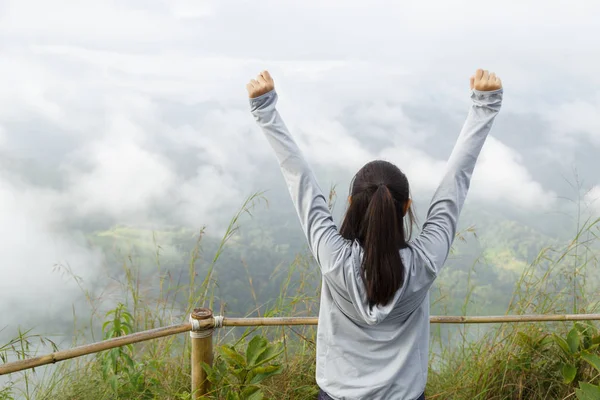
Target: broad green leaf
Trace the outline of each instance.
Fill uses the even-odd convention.
[[[580,388],[575,390],[576,395],[579,400],[596,400],[600,399],[600,387],[583,382],[580,382]]]
[[[122,357],[125,361],[127,366],[128,365],[131,369],[132,368],[134,367],[134,363],[131,357],[126,353],[122,353]]]
[[[240,384],[246,383],[245,382],[245,377],[246,377],[248,373],[246,368],[242,367],[243,368],[231,368],[230,371],[236,378]]]
[[[102,374],[104,379],[107,380],[109,372],[110,364],[107,362],[105,360],[102,366]]]
[[[582,358],[592,366],[599,372],[600,372],[600,357],[594,354],[584,351],[581,356]]]
[[[276,346],[270,345],[265,352],[261,354],[261,355],[256,362],[254,366],[259,366],[267,363],[273,360],[283,353],[284,349]]]
[[[553,338],[551,336],[547,335],[548,336],[545,336],[538,342],[538,346],[542,348],[546,347],[547,346],[551,343],[553,342]]]
[[[561,337],[555,334],[553,334],[553,336],[554,340],[557,344],[563,351],[567,356],[571,356],[573,354],[571,354],[569,346],[565,340]]]
[[[223,360],[222,356],[217,359],[216,367],[214,367],[218,378],[221,380],[227,380],[228,374],[227,363]]]
[[[271,365],[267,366],[257,367],[251,370],[252,377],[249,383],[252,384],[257,384],[261,382],[265,379],[272,376],[279,374],[283,371],[283,367],[279,365]]]
[[[569,346],[569,348],[572,354],[576,354],[579,349],[580,341],[579,333],[575,327],[570,330],[567,336],[567,342]]]
[[[132,332],[133,332],[133,328],[131,324],[128,322],[122,322],[121,324],[123,328],[123,332],[128,334]]]
[[[241,400],[238,394],[232,391],[231,391],[227,393],[227,395],[226,400]]]
[[[258,391],[259,391],[260,388],[258,386],[252,385],[248,385],[241,391],[242,396],[248,396]]]
[[[214,374],[214,370],[212,366],[205,362],[202,362],[201,365],[203,369],[207,375],[208,376],[210,376],[213,372]]]
[[[259,390],[246,398],[246,400],[263,400],[264,398],[263,392]]]
[[[117,377],[113,375],[113,376],[109,379],[110,385],[114,392],[116,392],[118,384]]]
[[[110,357],[111,363],[113,366],[113,368],[116,368],[117,364],[117,352],[113,350],[111,350],[110,353]]]
[[[223,357],[227,362],[227,363],[239,368],[239,367],[246,368],[246,363],[244,357],[240,354],[234,349],[226,345],[221,347],[221,353]]]
[[[249,400],[262,399],[263,395],[258,386],[248,386],[243,389],[241,393],[240,398],[244,400]]]
[[[246,357],[247,364],[250,368],[255,364],[261,355],[267,350],[268,344],[267,340],[261,336],[254,336],[251,341],[250,341],[246,350]]]
[[[561,371],[564,379],[564,383],[567,384],[571,383],[575,379],[577,372],[577,370],[575,366],[567,364],[563,364]]]

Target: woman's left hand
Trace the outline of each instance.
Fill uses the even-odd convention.
[[[274,89],[274,82],[268,71],[265,70],[258,75],[256,79],[252,79],[246,86],[250,98],[255,98],[267,93]]]

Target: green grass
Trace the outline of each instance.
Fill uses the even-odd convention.
[[[430,399],[577,399],[576,390],[582,382],[598,386],[600,371],[588,355],[600,356],[592,341],[600,339],[580,325],[575,329],[572,323],[533,324],[523,323],[486,326],[432,326],[432,348],[429,378],[426,395]],[[257,195],[249,198],[232,220],[215,253],[207,255],[203,253],[204,229],[196,234],[194,250],[190,253],[185,284],[161,264],[162,250],[159,238],[153,237],[152,258],[123,256],[121,280],[111,296],[95,295],[74,275],[92,310],[85,329],[78,329],[72,346],[100,339],[182,322],[193,307],[215,307],[215,292],[218,288],[220,260],[237,233],[242,215],[249,212],[262,198]],[[48,373],[42,368],[11,375],[11,383],[0,389],[0,400],[16,398],[64,400],[71,399],[190,399],[190,342],[187,334],[147,342],[60,363]],[[220,329],[215,334],[216,361],[213,379],[220,384],[212,394],[213,398],[240,399],[289,399],[315,399],[317,389],[314,376],[316,330],[313,326],[272,328]],[[582,223],[575,238],[568,243],[542,249],[534,261],[517,267],[521,273],[505,313],[511,314],[533,313],[537,314],[598,312],[598,220]],[[319,288],[313,284],[319,277],[311,256],[300,253],[291,264],[277,266],[269,279],[281,278],[280,295],[265,304],[260,303],[250,269],[245,265],[247,288],[253,300],[251,316],[311,316],[317,313]],[[49,344],[42,336],[27,331],[0,348],[1,362],[34,356],[35,343]],[[459,278],[467,284],[464,293],[459,299],[453,298],[448,286],[439,285],[438,304],[462,302],[462,314],[468,313],[479,288],[474,286],[472,279],[476,265],[462,273]],[[248,342],[257,337],[267,339],[276,357],[262,365],[256,364],[255,343],[248,351]],[[101,237],[132,238],[142,246],[147,246],[138,233],[123,227]],[[139,266],[151,262],[157,267],[152,274]],[[261,370],[266,374],[264,381],[250,382]],[[201,274],[197,263],[201,257],[208,260]],[[54,347],[53,343],[42,348],[46,351]],[[222,314],[225,310],[215,310],[215,314]],[[257,368],[268,367],[269,373]]]

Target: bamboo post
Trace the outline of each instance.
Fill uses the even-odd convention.
[[[207,374],[202,365],[204,362],[212,366],[213,356],[212,340],[214,328],[214,322],[211,326],[203,328],[199,322],[202,321],[213,319],[213,314],[210,309],[202,308],[194,309],[190,317],[190,321],[192,324],[192,329],[190,333],[191,341],[191,381],[192,399],[196,400],[200,399],[207,394],[210,388],[210,383],[207,378]]]

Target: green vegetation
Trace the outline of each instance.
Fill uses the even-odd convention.
[[[270,231],[259,224],[266,214],[256,207],[264,199],[252,195],[235,216],[220,241],[206,235],[204,229],[194,233],[181,228],[156,232],[120,227],[90,236],[90,243],[107,253],[107,283],[87,283],[73,275],[85,294],[91,315],[77,322],[73,346],[96,340],[182,322],[193,307],[209,306],[218,314],[244,316],[316,316],[320,281],[318,270],[302,245],[303,239],[297,229]],[[598,312],[598,237],[600,221],[583,221],[575,238],[565,244],[511,221],[464,229],[460,234],[448,263],[432,294],[432,314],[525,314]],[[490,326],[433,326],[429,381],[426,394],[431,399],[599,399],[600,385],[600,334],[596,323],[506,324]],[[189,335],[180,335],[129,346],[17,374],[0,391],[0,400],[16,398],[39,399],[190,399]],[[249,328],[220,329],[215,332],[215,361],[212,367],[205,366],[214,385],[209,399],[315,399],[317,391],[314,376],[316,330],[312,327]],[[57,345],[29,330],[0,348],[0,362],[31,357],[36,352],[50,351]],[[259,217],[240,225],[244,214],[252,212]]]
[[[283,353],[279,344],[270,344],[263,336],[255,336],[249,341],[244,355],[233,345],[223,345],[218,348],[218,357],[212,366],[205,363],[203,366],[214,389],[213,397],[235,400],[245,399],[254,400],[264,398],[264,393],[260,384],[267,378],[280,374],[283,366],[275,361]]]

